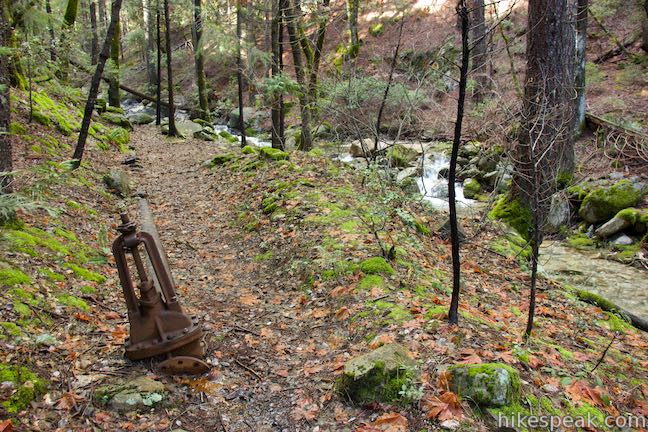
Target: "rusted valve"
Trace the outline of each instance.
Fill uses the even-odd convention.
[[[152,235],[144,231],[137,231],[137,226],[130,221],[126,213],[121,213],[122,224],[116,229],[121,235],[113,242],[112,251],[117,265],[120,281],[127,307],[130,326],[130,338],[125,345],[126,356],[133,361],[165,354],[168,358],[159,365],[162,372],[174,374],[195,374],[204,372],[210,367],[199,358],[205,354],[201,344],[202,330],[196,317],[190,317],[183,313],[178,301],[173,280]],[[137,295],[128,265],[127,254],[131,256],[139,278],[139,295]],[[148,275],[139,250],[139,245],[143,246],[152,266],[154,275]],[[160,288],[160,293],[156,289],[156,285]],[[150,277],[156,278],[157,284]]]

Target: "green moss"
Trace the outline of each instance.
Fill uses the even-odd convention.
[[[213,167],[218,165],[222,165],[227,163],[235,159],[236,159],[236,155],[232,153],[227,153],[223,154],[217,155],[212,158],[209,163],[209,166]]]
[[[409,166],[409,164],[418,158],[418,152],[412,149],[397,144],[391,147],[390,147],[386,154],[387,157],[390,161],[390,166],[395,167],[405,168]]]
[[[607,416],[604,412],[586,402],[581,402],[579,406],[569,406],[569,412],[573,417],[588,420],[588,419],[596,426],[596,430],[601,431],[606,431],[610,430],[606,425],[605,420]]]
[[[63,266],[72,270],[74,274],[84,280],[93,282],[102,283],[106,282],[106,277],[98,273],[90,271],[75,264],[71,263],[67,263]]]
[[[529,428],[525,427],[524,421],[518,424],[518,419],[525,418],[532,415],[528,409],[517,402],[500,408],[491,408],[487,410],[495,419],[502,419],[502,426],[508,426],[503,430],[514,430],[517,432],[529,432]]]
[[[431,235],[431,231],[429,227],[422,221],[419,219],[415,219],[414,222],[415,227],[418,233],[422,234],[426,236],[427,236]]]
[[[32,316],[32,312],[28,305],[24,303],[17,301],[15,301],[13,305],[13,310],[22,318],[28,318]]]
[[[454,365],[449,367],[448,371],[452,377],[452,381],[453,389],[462,397],[467,397],[474,403],[478,405],[492,406],[496,401],[494,399],[495,389],[501,385],[500,381],[502,370],[506,371],[509,378],[509,384],[506,388],[506,394],[501,396],[506,400],[505,405],[515,404],[519,403],[521,392],[521,383],[518,371],[514,368],[508,365],[501,363],[482,363],[484,364],[466,365]]]
[[[406,308],[400,305],[382,300],[377,301],[373,302],[373,306],[379,314],[384,316],[386,313],[386,318],[392,322],[399,323],[406,321],[411,320],[413,317],[410,311]]]
[[[29,276],[17,269],[11,268],[0,268],[0,286],[12,286],[26,284],[30,284],[31,280]]]
[[[255,154],[259,152],[253,147],[249,145],[245,145],[241,150],[242,153],[245,154]]]
[[[235,143],[239,141],[238,137],[235,136],[231,134],[225,130],[223,130],[219,132],[218,135],[223,138],[230,143]]]
[[[383,23],[380,23],[370,26],[369,30],[369,34],[374,37],[376,37],[381,36],[384,32],[384,25]]]
[[[267,251],[267,252],[257,255],[253,258],[253,261],[258,262],[263,261],[267,261],[272,259],[273,257],[273,252],[271,251]]]
[[[648,209],[627,208],[627,209],[622,210],[615,215],[615,217],[625,220],[629,222],[633,225],[640,223],[648,226]]]
[[[489,218],[503,220],[516,230],[524,239],[528,238],[531,222],[531,212],[527,207],[522,205],[521,201],[517,198],[511,200],[507,195],[501,195],[496,202],[494,207],[489,213]]]
[[[360,290],[370,290],[374,288],[380,288],[384,287],[384,280],[382,276],[378,275],[366,275],[358,282],[357,287]]]
[[[616,305],[608,300],[594,293],[584,290],[576,290],[576,296],[581,300],[587,303],[595,305],[606,311],[615,313],[619,311]]]
[[[90,308],[87,303],[83,300],[77,297],[67,294],[62,294],[57,297],[58,302],[66,306],[77,308],[84,311],[90,311]]]
[[[340,225],[340,229],[346,232],[351,232],[349,233],[357,232],[358,226],[359,225],[358,221],[354,220],[348,220]]]
[[[531,248],[523,237],[515,232],[509,232],[502,237],[496,238],[491,244],[491,248],[496,252],[507,257],[512,257],[516,258],[521,266],[526,266],[531,256],[532,252]]]
[[[83,294],[90,295],[96,293],[96,291],[97,291],[95,287],[89,286],[85,285],[87,286],[81,286],[80,288],[80,292]]]
[[[568,238],[568,244],[573,247],[577,249],[584,249],[582,250],[594,249],[596,246],[596,242],[585,234],[581,233],[577,233]]]
[[[24,135],[26,132],[26,128],[21,124],[17,122],[11,122],[9,128],[9,133],[15,135]]]
[[[0,328],[2,328],[4,332],[10,336],[15,337],[19,337],[22,333],[20,329],[15,323],[11,322],[0,322]]]
[[[426,311],[424,316],[426,320],[437,319],[441,316],[446,317],[447,317],[448,313],[448,308],[444,306],[434,306]]]
[[[118,127],[111,130],[106,136],[109,143],[118,147],[119,151],[123,153],[127,151],[126,145],[130,142],[130,136],[128,130],[122,127]]]
[[[45,393],[47,387],[46,382],[37,375],[24,366],[14,366],[6,364],[0,364],[0,382],[13,382],[15,389],[14,393],[6,400],[2,402],[2,405],[9,415],[14,415],[28,407],[30,403]]]
[[[313,148],[315,149],[311,149],[308,153],[309,156],[314,157],[321,157],[325,155],[325,151],[320,148]]]
[[[584,199],[581,206],[580,211],[581,216],[587,214],[599,220],[607,220],[622,210],[636,205],[641,199],[643,194],[641,190],[637,188],[628,180],[622,180],[608,188],[604,187],[593,189]]]
[[[353,274],[358,271],[359,265],[351,261],[345,260],[340,260],[342,261],[337,261],[332,264],[332,268],[324,270],[322,273],[322,280],[330,280],[338,278],[338,277]]]
[[[261,147],[259,150],[259,155],[264,158],[277,161],[280,160],[289,160],[289,154],[279,149],[268,147]]]
[[[394,270],[391,266],[384,258],[380,257],[375,257],[367,259],[360,264],[360,270],[364,273],[368,275],[381,274],[395,274]]]

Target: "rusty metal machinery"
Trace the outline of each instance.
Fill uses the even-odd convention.
[[[199,374],[209,369],[208,365],[200,359],[205,353],[201,344],[202,330],[196,317],[191,317],[183,313],[177,298],[175,287],[161,250],[157,246],[153,235],[145,231],[138,231],[135,223],[130,221],[126,213],[121,213],[122,224],[116,229],[120,234],[113,244],[112,251],[117,265],[120,281],[127,307],[130,326],[130,338],[126,341],[125,350],[126,357],[132,360],[139,360],[163,355],[167,357],[159,366],[161,372],[173,374]],[[138,296],[129,267],[127,255],[131,256],[139,279]],[[142,245],[150,262],[153,274],[148,275],[140,251]]]

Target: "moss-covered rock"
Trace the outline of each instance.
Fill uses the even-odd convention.
[[[481,186],[479,182],[475,179],[471,178],[464,179],[463,186],[464,196],[469,199],[473,199],[479,194],[481,190]]]
[[[16,366],[5,364],[0,364],[0,382],[5,383],[12,383],[13,390],[10,396],[2,402],[2,406],[10,415],[14,415],[28,407],[30,403],[45,393],[47,387],[45,381],[41,379],[38,375],[23,366]]]
[[[420,156],[417,151],[413,149],[408,148],[399,144],[396,144],[389,148],[386,155],[389,161],[389,165],[392,167],[406,168]]]
[[[363,261],[360,265],[360,270],[364,273],[368,275],[379,274],[394,274],[395,272],[391,265],[382,257],[373,257]]]
[[[194,132],[193,135],[194,138],[209,142],[216,141],[218,138],[218,134],[216,134],[213,130],[213,129],[206,127],[202,129]]]
[[[622,180],[611,186],[607,187],[598,187],[589,192],[582,202],[579,212],[581,218],[590,223],[599,223],[607,220],[611,218],[619,212],[624,209],[636,206],[642,198],[643,194],[641,187],[627,180]]]
[[[487,363],[472,365],[454,365],[448,369],[451,379],[451,386],[454,392],[464,399],[469,400],[480,406],[489,407],[499,407],[519,402],[520,396],[520,380],[518,371],[510,366],[500,363]]]
[[[106,138],[110,144],[117,146],[123,153],[126,149],[126,145],[130,142],[130,136],[128,131],[122,127],[118,127],[111,130],[106,134]]]
[[[99,116],[101,119],[107,122],[124,128],[130,131],[134,130],[131,123],[124,115],[117,113],[109,112],[105,112]]]
[[[123,197],[127,197],[130,193],[130,180],[127,174],[120,170],[112,170],[103,176],[103,180],[108,189],[112,192],[118,195]]]
[[[106,111],[110,113],[114,113],[124,115],[125,113],[124,109],[122,108],[121,107],[108,105],[107,107],[106,105]]]
[[[225,154],[220,154],[215,156],[210,160],[207,163],[208,166],[212,167],[225,164],[235,159],[236,155],[233,153],[223,153]]]
[[[258,153],[257,149],[249,145],[245,145],[241,150],[242,153],[245,154],[254,154]]]
[[[358,282],[357,287],[360,290],[370,290],[374,288],[380,288],[384,287],[384,278],[379,275],[366,275]]]
[[[261,147],[259,150],[259,155],[267,159],[274,160],[288,160],[290,155],[286,152],[279,149],[268,147]]]
[[[218,135],[222,138],[223,138],[230,143],[235,143],[239,142],[239,138],[231,134],[228,131],[224,130],[223,130],[218,133]]]
[[[528,238],[532,216],[528,207],[524,206],[518,198],[512,199],[506,195],[501,195],[496,202],[493,208],[489,213],[489,218],[502,220],[512,227],[524,238]]]
[[[139,113],[134,113],[129,115],[129,117],[128,117],[132,124],[140,125],[149,124],[155,121],[155,117],[145,112],[137,112]]]
[[[412,402],[405,397],[408,388],[413,386],[416,375],[415,363],[410,357],[408,351],[400,344],[387,344],[373,351],[350,360],[345,364],[343,376],[337,383],[337,389],[340,395],[353,403],[362,405],[374,402]]]
[[[164,385],[160,382],[147,377],[142,376],[125,383],[105,386],[98,388],[95,393],[95,398],[100,404],[108,405],[112,408],[120,412],[130,412],[140,410],[146,410],[162,401],[166,398],[166,393]]]

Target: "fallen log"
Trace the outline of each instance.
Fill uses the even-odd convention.
[[[639,132],[628,128],[611,121],[599,116],[590,113],[586,113],[585,117],[587,126],[593,131],[596,131],[597,128],[602,128],[622,133],[628,135],[630,135],[643,140],[648,140],[648,135],[643,134]]]
[[[638,34],[623,42],[621,45],[611,49],[601,55],[594,60],[594,64],[600,64],[610,59],[620,55],[625,52],[627,54],[627,49],[639,40],[640,36]]]
[[[625,320],[634,327],[645,332],[648,332],[648,320],[642,318],[625,310],[608,300],[598,295],[585,290],[577,290],[576,293],[577,297],[582,301],[596,306],[607,312],[608,312],[618,315],[620,318]]]

